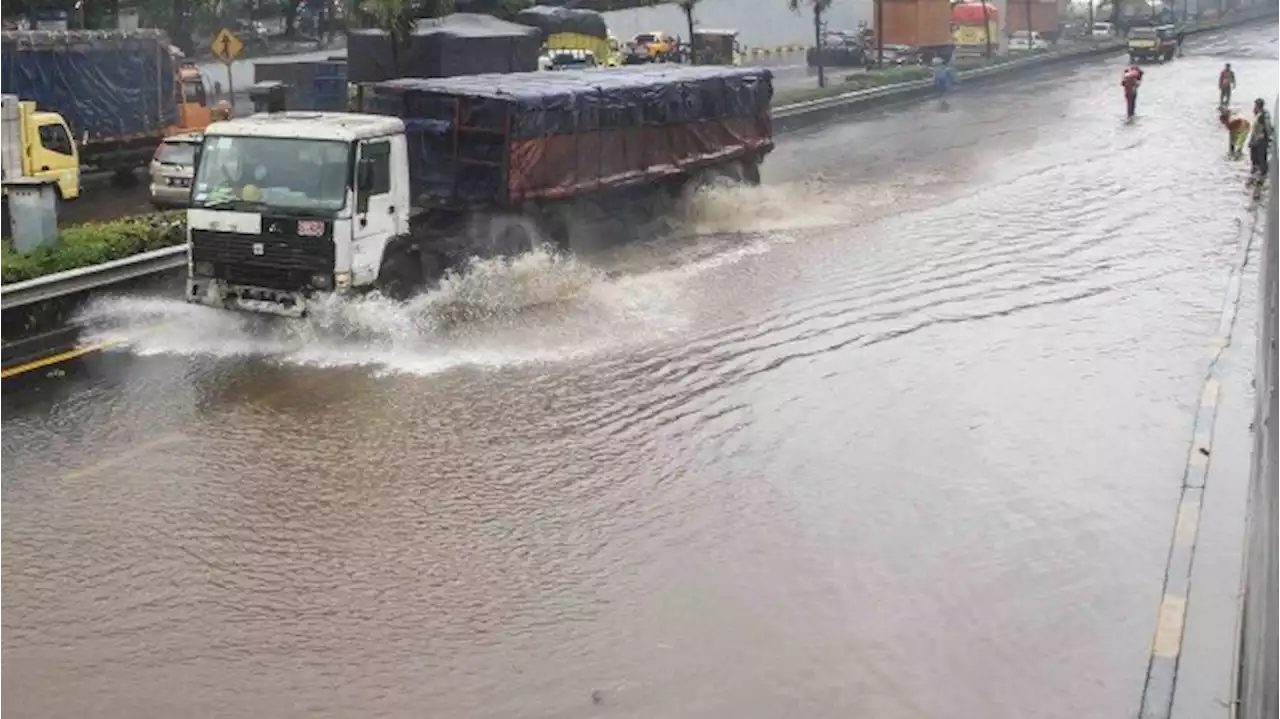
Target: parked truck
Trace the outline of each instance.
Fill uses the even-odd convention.
[[[80,164],[77,149],[64,118],[57,113],[39,111],[35,102],[23,101],[13,95],[2,95],[0,99],[0,149],[0,166],[4,184],[24,177],[56,181],[60,197],[68,200],[77,198],[80,193]]]
[[[904,46],[911,49],[922,62],[929,64],[935,57],[950,61],[954,48],[951,17],[952,11],[949,0],[880,0],[875,10],[873,24],[873,35],[876,46]]]
[[[771,115],[772,75],[767,69],[702,66],[649,65],[558,73],[520,73],[387,81],[367,87],[365,114],[270,112],[210,125],[199,157],[187,223],[190,251],[187,300],[216,307],[301,317],[319,294],[376,289],[396,299],[408,296],[473,257],[511,256],[548,240],[570,251],[566,222],[581,203],[604,204],[629,201],[637,193],[679,194],[689,181],[720,174],[750,183],[759,182],[759,164],[773,148]]]
[[[1046,2],[1039,0],[1006,0],[1005,32],[1010,34],[1032,32],[1049,39],[1056,39],[1060,33],[1062,23],[1061,12],[1057,3],[1053,0]]]
[[[180,126],[175,64],[166,36],[159,30],[130,31],[4,31],[0,64],[3,92],[36,103],[37,107],[64,116],[83,165],[124,174],[148,164],[160,140]]]
[[[349,86],[347,76],[347,61],[345,57],[333,57],[322,60],[298,61],[268,61],[254,63],[254,83],[279,82],[287,88],[287,106],[293,110],[346,111],[349,101]]]
[[[621,56],[616,40],[611,43],[606,21],[599,12],[571,8],[536,5],[517,12],[513,17],[513,22],[537,28],[543,45],[550,54],[557,51],[574,50],[591,52],[601,65],[616,66],[621,64]]]

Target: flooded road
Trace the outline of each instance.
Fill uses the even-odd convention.
[[[539,256],[479,267],[407,306],[350,301],[307,323],[265,326],[160,297],[102,300],[88,317],[102,333],[136,336],[133,348],[3,386],[4,707],[24,717],[398,717],[1117,717],[1137,714],[1191,427],[1228,276],[1251,219],[1243,163],[1226,161],[1212,84],[1224,60],[1236,67],[1239,102],[1275,94],[1277,30],[1273,25],[1195,40],[1182,60],[1148,70],[1136,123],[1123,122],[1118,58],[928,103],[786,138],[765,165],[765,186],[694,197],[668,237],[632,247],[602,247],[574,261]],[[1224,407],[1218,421],[1242,432],[1250,417]],[[1223,384],[1224,398],[1249,392],[1247,373]]]

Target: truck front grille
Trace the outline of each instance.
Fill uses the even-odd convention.
[[[333,241],[327,238],[305,238],[294,235],[248,235],[200,230],[191,230],[191,259],[193,263],[208,263],[212,265],[215,278],[234,284],[288,291],[300,291],[309,287],[313,275],[333,275],[335,259],[335,249]]]

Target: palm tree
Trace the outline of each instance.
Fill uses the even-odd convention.
[[[694,20],[693,13],[694,7],[700,0],[677,0],[677,3],[685,15],[687,25],[690,63],[693,64],[698,64],[698,60],[693,51]]]
[[[825,12],[832,4],[834,0],[787,0],[791,11],[799,12],[802,6],[811,7],[814,15],[815,58],[817,63],[818,73],[818,87],[825,87],[825,71],[823,57],[823,44],[822,39],[824,22],[823,17]]]
[[[359,7],[362,12],[372,18],[374,25],[388,34],[391,41],[392,60],[398,74],[402,70],[400,57],[418,19],[439,17],[449,14],[453,9],[453,0],[362,0]]]

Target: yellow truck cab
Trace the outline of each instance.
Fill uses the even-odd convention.
[[[46,179],[56,181],[61,199],[70,200],[80,195],[80,162],[78,150],[64,118],[59,113],[37,111],[35,102],[21,101],[16,95],[2,95],[0,99],[2,127],[0,134],[0,147],[2,151],[3,181],[9,181],[24,178]]]
[[[662,30],[636,34],[632,41],[634,46],[642,50],[652,60],[665,61],[676,52],[676,43],[673,37]]]

